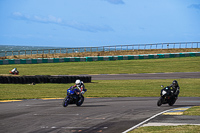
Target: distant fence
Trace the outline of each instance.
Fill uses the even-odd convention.
[[[27,50],[9,51],[0,51],[0,57],[13,56],[27,55],[42,54],[57,54],[74,53],[91,52],[111,51],[115,51],[130,50],[138,50],[155,49],[174,49],[191,48],[200,48],[200,42],[182,42],[178,43],[165,43],[147,44],[141,44],[123,45],[108,46],[94,47],[87,47],[69,48],[51,49],[32,50]]]
[[[167,58],[185,57],[195,57],[200,56],[200,52],[187,52],[185,53],[173,53],[157,54],[153,54],[135,55],[130,55],[112,56],[102,56],[84,57],[74,57],[56,58],[47,58],[29,59],[10,59],[0,60],[0,65],[15,64],[30,64],[47,63],[53,63],[70,62],[80,62],[97,61],[107,61],[122,60],[126,60],[143,59],[150,59]]]

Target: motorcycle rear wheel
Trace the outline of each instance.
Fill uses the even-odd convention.
[[[76,104],[77,106],[81,106],[83,104],[84,100],[84,96],[82,94],[80,98],[77,98]]]
[[[176,101],[176,99],[174,99],[170,100],[171,101],[167,104],[170,106],[173,106]]]

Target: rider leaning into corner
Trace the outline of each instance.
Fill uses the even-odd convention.
[[[177,81],[175,79],[169,87],[172,88],[173,92],[174,95],[177,100],[179,93],[179,91],[180,88]]]
[[[10,71],[13,73],[18,73],[18,72],[17,68],[15,68]]]
[[[81,94],[82,94],[86,93],[84,92],[88,90],[85,89],[85,86],[82,80],[81,82],[78,78],[75,82],[75,85],[72,87],[76,87],[80,90]]]

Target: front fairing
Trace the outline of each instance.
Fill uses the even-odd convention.
[[[164,97],[171,96],[171,89],[166,87],[162,89],[160,94],[162,97],[166,96]]]
[[[72,85],[67,91],[67,95],[76,95],[77,92],[81,92],[76,88],[75,89]]]

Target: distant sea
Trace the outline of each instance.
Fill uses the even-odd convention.
[[[51,47],[37,46],[21,46],[7,45],[0,45],[0,57],[5,56],[5,51],[12,51],[27,50],[36,50],[51,49],[59,49],[62,47]],[[9,56],[11,52],[9,52],[8,55]]]
[[[34,50],[49,49],[58,49],[61,47],[51,47],[37,46],[21,46],[7,45],[0,45],[0,51],[11,51],[26,50]]]
[[[56,47],[52,47],[36,46],[22,46],[6,45],[0,45],[0,57],[15,55],[24,55],[26,50],[26,54],[31,54],[32,51],[32,54],[41,54],[45,53],[45,54],[49,53],[49,52],[53,54],[53,53],[57,52],[55,53],[64,53],[68,52],[66,53],[81,52],[91,52],[91,49],[93,53],[94,52],[98,50],[95,48],[88,47],[82,48],[72,48]],[[102,47],[100,48],[99,46],[98,51],[113,51],[116,49],[112,48],[107,48],[103,49]]]

